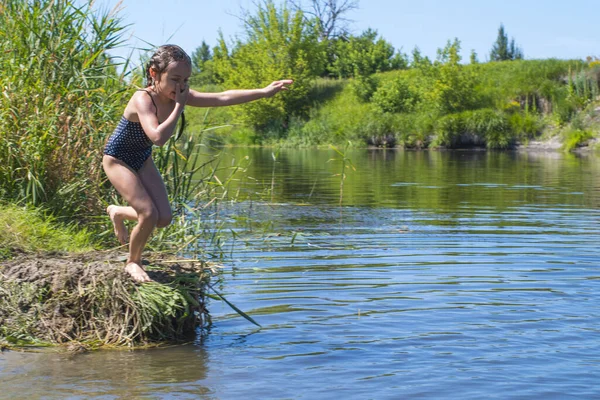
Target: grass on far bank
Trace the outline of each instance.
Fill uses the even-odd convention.
[[[338,145],[351,141],[355,147],[376,146],[418,148],[462,148],[474,146],[484,146],[488,148],[510,148],[519,143],[559,136],[564,143],[564,149],[568,151],[600,135],[597,120],[600,97],[600,65],[596,62],[548,59],[544,60],[526,60],[452,66],[439,65],[378,73],[369,78],[370,85],[362,84],[360,79],[316,79],[309,94],[312,106],[306,116],[291,115],[285,123],[278,122],[259,128],[241,124],[236,117],[236,108],[210,110],[213,125],[230,125],[205,136],[217,144],[239,146],[257,145],[262,146],[304,147]],[[194,132],[198,118],[191,112],[190,131]],[[217,87],[205,87],[196,89],[211,91],[226,89]]]

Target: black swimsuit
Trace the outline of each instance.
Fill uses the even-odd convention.
[[[124,162],[135,171],[139,171],[147,159],[151,156],[153,143],[146,135],[140,123],[130,121],[123,116],[121,120],[111,136],[109,138],[104,149],[104,154],[114,157]],[[156,104],[150,93],[146,92],[150,97],[157,111]]]

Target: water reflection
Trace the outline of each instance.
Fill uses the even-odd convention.
[[[166,349],[153,349],[146,351],[127,352],[119,351],[107,351],[74,355],[47,352],[22,354],[14,352],[3,353],[0,358],[0,385],[3,389],[0,398],[8,392],[12,395],[6,398],[85,398],[99,396],[103,398],[136,398],[151,394],[155,396],[177,392],[184,398],[193,398],[198,395],[209,394],[214,390],[204,385],[209,369],[209,355],[202,346],[179,346]]]
[[[600,166],[594,157],[582,157],[566,153],[474,152],[459,151],[447,152],[421,151],[416,152],[387,149],[370,150],[350,150],[347,156],[356,167],[356,171],[348,170],[342,193],[343,204],[347,206],[372,206],[431,210],[445,213],[465,204],[476,207],[487,206],[503,209],[518,204],[576,204],[580,206],[598,206],[598,195],[600,184],[595,178],[599,172]],[[263,198],[275,203],[308,201],[312,204],[338,204],[340,196],[340,176],[342,165],[337,154],[332,150],[281,149],[275,162],[271,156],[272,149],[229,149],[221,155],[225,160],[222,165],[231,165],[248,157],[251,161],[246,174],[253,179],[241,179],[233,184],[232,193],[240,189],[241,199],[260,199],[265,190],[270,189],[274,176],[274,194]]]

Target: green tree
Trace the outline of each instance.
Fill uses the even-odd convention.
[[[490,55],[490,61],[502,61],[523,59],[524,55],[522,49],[515,44],[514,38],[509,41],[503,25],[501,24],[498,31],[498,35],[496,41],[493,45]]]
[[[442,114],[459,112],[471,108],[476,104],[475,95],[475,82],[474,75],[461,64],[460,47],[460,42],[457,38],[452,41],[448,41],[444,49],[438,49],[437,61],[434,63],[435,67],[431,69],[431,73],[434,79],[434,83],[431,91],[426,92],[430,103],[436,107]]]
[[[207,43],[203,40],[201,45],[195,49],[192,55],[192,62],[193,72],[196,73],[202,71],[204,65],[207,61],[212,60],[212,55],[210,47]]]
[[[470,63],[473,64],[478,64],[479,62],[477,52],[473,49],[472,48],[470,55]]]
[[[432,64],[431,60],[426,56],[422,56],[420,49],[417,47],[415,47],[412,52],[412,60],[410,64],[410,66],[414,68],[425,69],[431,66]]]
[[[318,31],[314,25],[305,23],[301,11],[291,12],[285,5],[280,9],[279,10],[271,0],[258,4],[256,14],[246,16],[245,23],[246,28],[245,41],[238,40],[230,51],[222,35],[217,46],[214,50],[213,57],[216,79],[228,88],[263,87],[277,79],[294,79],[293,89],[272,98],[246,104],[235,109],[243,121],[257,128],[275,124],[280,126],[285,124],[292,115],[306,115],[310,104],[308,95],[313,79],[321,74],[324,68],[325,53],[323,44],[319,40]]]
[[[378,34],[376,30],[368,29],[359,36],[352,36],[336,39],[335,46],[334,61],[329,67],[331,72],[336,76],[340,78],[367,76],[377,72],[382,72],[397,69],[406,68],[408,63],[405,55],[396,52],[393,46],[382,38],[378,38]]]
[[[217,81],[214,75],[214,66],[212,60],[213,56],[209,45],[203,40],[201,45],[195,49],[191,56],[192,62],[192,76],[190,80],[192,85],[200,85],[213,84]]]
[[[410,86],[410,83],[407,79],[400,77],[395,78],[395,79],[387,81],[379,87],[372,97],[372,101],[379,110],[390,113],[400,113],[413,111],[415,106],[419,100],[417,92]]]

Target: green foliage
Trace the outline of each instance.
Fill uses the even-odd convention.
[[[294,79],[293,89],[268,99],[246,104],[236,108],[242,121],[258,128],[267,126],[270,122],[285,125],[291,115],[307,115],[309,106],[307,99],[312,80],[323,72],[325,57],[325,49],[323,44],[319,42],[318,32],[314,25],[305,23],[301,11],[292,13],[285,6],[279,10],[271,0],[259,5],[256,14],[246,19],[246,42],[238,41],[230,52],[222,36],[213,56],[213,62],[224,87],[241,88],[262,87],[277,79]]]
[[[341,37],[333,41],[334,55],[332,64],[328,67],[331,73],[339,78],[344,78],[364,76],[368,76],[374,73],[387,71],[397,69],[406,68],[408,63],[405,56],[400,53],[395,53],[393,46],[382,38],[378,38],[378,35],[376,31],[369,29],[358,36]]]
[[[123,29],[118,18],[110,12],[102,13],[93,10],[90,2],[78,7],[68,0],[5,0],[0,13],[0,89],[0,187],[5,196],[35,204],[43,203],[62,214],[76,214],[84,218],[92,211],[102,209],[99,200],[102,196],[100,156],[106,134],[112,130],[124,100],[124,77],[117,74],[115,65],[106,54],[120,44]]]
[[[410,64],[411,68],[416,68],[422,70],[427,70],[432,64],[431,60],[426,56],[422,55],[419,48],[415,47],[412,52],[412,60]]]
[[[196,86],[212,84],[216,83],[216,80],[212,53],[208,44],[203,40],[201,45],[195,49],[191,56],[193,69],[191,78],[190,79],[190,84]]]
[[[373,76],[369,75],[367,76],[359,76],[352,80],[349,85],[352,91],[358,100],[365,103],[370,101],[377,89],[377,81]]]
[[[570,151],[576,148],[581,146],[594,137],[594,135],[590,131],[578,129],[571,129],[566,131],[563,135],[564,139],[564,147],[563,145],[565,151]]]
[[[437,68],[428,69],[433,79],[433,85],[431,90],[426,92],[425,96],[425,100],[443,114],[459,112],[468,109],[473,108],[477,102],[475,88],[475,76],[470,69],[465,68],[460,62],[461,58],[459,54],[460,50],[460,42],[457,38],[452,42],[449,41],[444,49],[438,49],[438,58],[435,64]]]
[[[210,47],[207,43],[203,40],[201,45],[192,53],[191,57],[192,61],[193,73],[199,73],[203,68],[204,63],[212,59],[212,55]]]
[[[350,141],[357,144],[365,143],[371,132],[369,126],[376,120],[374,107],[369,103],[364,103],[357,99],[351,85],[346,85],[338,95],[321,107],[312,110],[309,119],[300,129],[296,128],[292,133],[291,140],[304,142],[309,141],[315,144],[341,144]]]
[[[446,115],[439,120],[436,125],[436,138],[433,145],[453,148],[460,147],[480,146],[485,145],[489,148],[507,148],[512,144],[514,137],[509,122],[504,113],[489,109],[480,109],[482,110],[468,111],[460,113]]]
[[[45,214],[39,209],[0,204],[0,226],[2,226],[2,235],[0,235],[0,259],[10,257],[14,251],[61,251],[78,252],[92,250],[94,245],[91,232],[69,225],[60,224],[55,218]]]
[[[455,40],[439,51],[435,64],[421,58],[417,68],[384,72],[370,76],[368,80],[355,79],[343,80],[319,79],[310,91],[309,99],[313,105],[307,120],[303,118],[291,118],[287,131],[287,144],[309,145],[340,144],[350,139],[355,145],[376,144],[383,138],[393,137],[398,144],[408,147],[427,147],[433,140],[435,145],[459,146],[457,128],[446,128],[437,126],[444,115],[460,114],[485,109],[489,111],[478,114],[492,118],[500,117],[504,122],[496,126],[495,133],[486,128],[487,135],[473,130],[465,134],[465,145],[473,144],[474,135],[478,135],[480,146],[507,147],[519,140],[532,139],[542,134],[546,126],[553,121],[565,125],[581,112],[569,98],[569,70],[585,71],[586,76],[594,77],[594,66],[588,66],[585,62],[568,60],[525,60],[467,65],[460,64],[458,55],[459,43]],[[235,128],[232,133],[233,143],[246,144],[264,143],[265,131]],[[453,132],[449,137],[446,132]]]
[[[414,88],[411,88],[410,82],[404,78],[399,76],[394,79],[387,81],[379,87],[372,97],[372,101],[378,108],[381,112],[398,113],[411,112],[419,101],[419,95]]]
[[[568,91],[567,100],[578,110],[582,109],[593,100],[597,99],[600,94],[600,66],[593,66],[590,68],[586,65],[582,65],[577,72],[569,71],[568,80]]]
[[[544,127],[543,119],[537,114],[529,112],[516,112],[508,115],[508,122],[510,126],[510,130],[516,134],[519,137],[523,139],[529,139],[534,138],[540,135]]]
[[[490,55],[490,61],[499,61],[516,60],[523,59],[524,55],[522,49],[516,45],[514,39],[509,42],[507,34],[506,35],[504,27],[501,23],[496,41],[493,46]]]
[[[470,57],[470,63],[473,64],[477,64],[479,63],[476,51],[475,50],[471,50]]]

